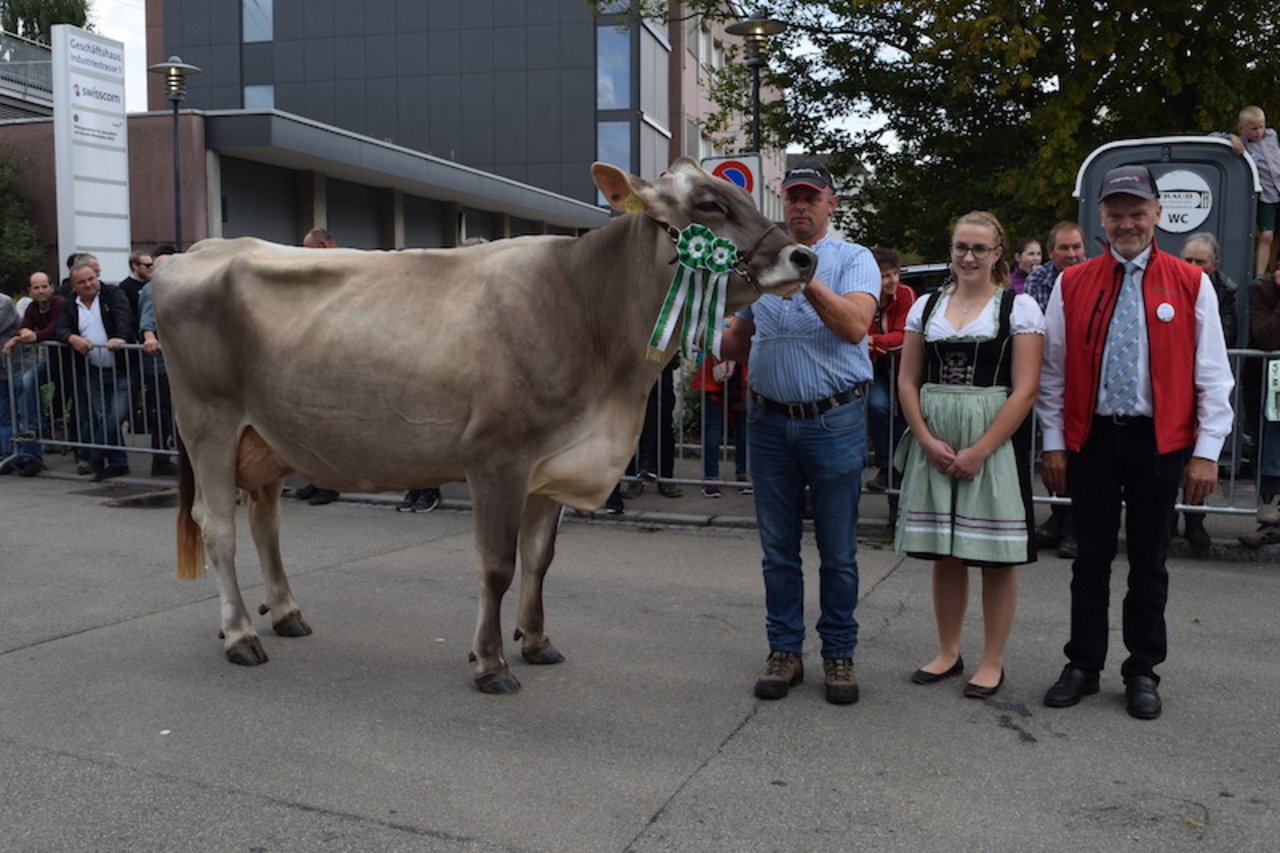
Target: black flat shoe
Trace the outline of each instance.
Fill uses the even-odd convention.
[[[1002,669],[999,681],[995,686],[988,687],[976,685],[972,682],[966,683],[963,693],[965,697],[977,699],[987,699],[993,697],[1001,687],[1005,679],[1005,673]]]
[[[928,672],[923,669],[918,669],[912,674],[911,679],[913,683],[924,685],[933,684],[951,677],[956,676],[963,672],[964,667],[963,658],[959,656],[955,663],[947,670],[941,673],[934,673]]]

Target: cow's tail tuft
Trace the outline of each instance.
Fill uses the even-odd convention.
[[[191,511],[193,506],[195,487],[194,472],[180,436],[177,441],[178,449],[179,487],[179,510],[177,520],[177,575],[179,579],[192,580],[204,577],[204,543],[201,529],[192,516]]]

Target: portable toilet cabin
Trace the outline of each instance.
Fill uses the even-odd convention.
[[[1226,342],[1230,348],[1247,346],[1248,326],[1247,286],[1253,275],[1256,209],[1261,190],[1257,169],[1251,157],[1236,155],[1229,139],[1209,136],[1172,136],[1116,141],[1101,146],[1088,155],[1078,171],[1074,194],[1079,200],[1079,222],[1085,234],[1086,253],[1090,258],[1102,252],[1108,242],[1100,221],[1099,194],[1103,175],[1115,166],[1146,164],[1156,181],[1163,212],[1156,233],[1156,243],[1161,250],[1179,256],[1188,237],[1199,232],[1211,232],[1221,244],[1221,272],[1237,283],[1236,306],[1240,339]]]

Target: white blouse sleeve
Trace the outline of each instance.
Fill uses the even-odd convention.
[[[923,333],[922,326],[924,310],[929,298],[925,297],[917,298],[910,308],[904,330],[917,333]]]
[[[1010,319],[1011,334],[1019,334],[1032,333],[1044,335],[1045,331],[1044,315],[1035,299],[1026,293],[1016,295]]]

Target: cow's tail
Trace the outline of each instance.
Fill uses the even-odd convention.
[[[179,485],[179,510],[177,520],[177,574],[179,579],[190,580],[201,578],[204,574],[204,544],[201,529],[192,516],[191,511],[193,506],[195,487],[194,472],[180,436],[177,440],[178,450]]]

